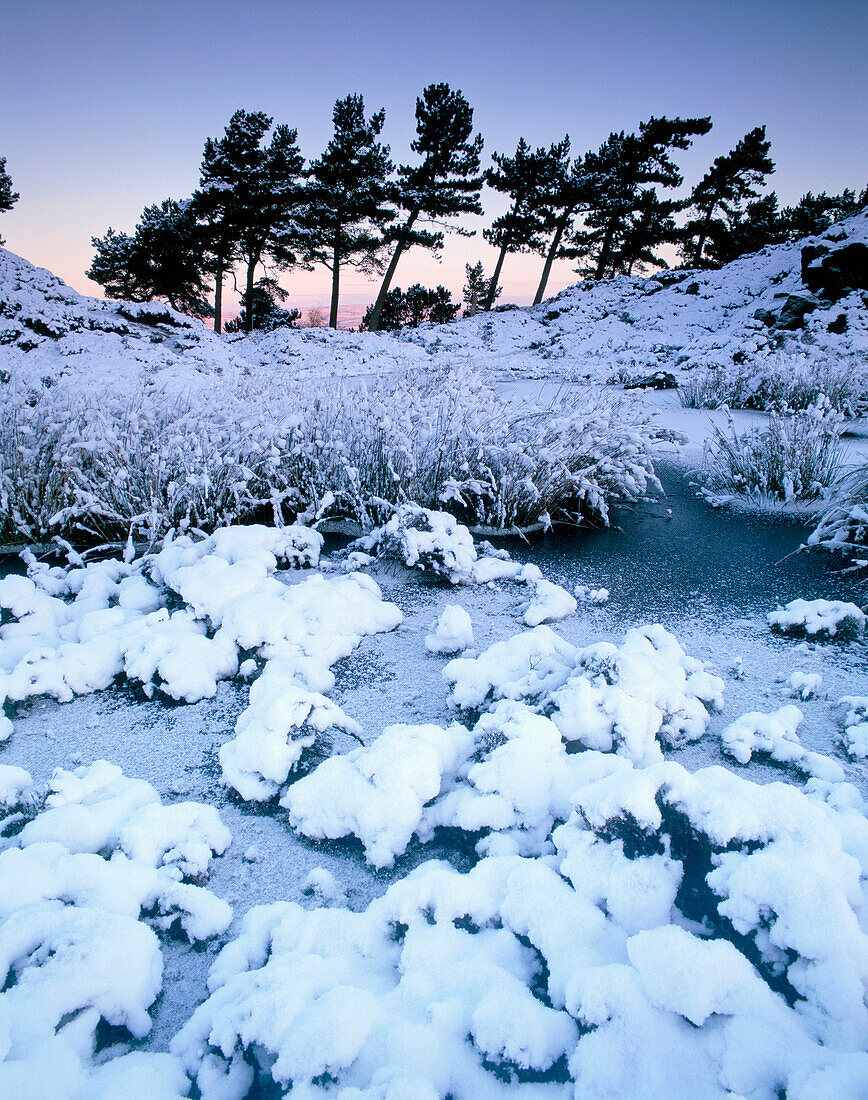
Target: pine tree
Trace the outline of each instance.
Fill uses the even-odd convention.
[[[542,301],[554,261],[562,255],[561,248],[563,239],[569,232],[573,219],[581,206],[585,196],[585,179],[583,173],[583,158],[577,158],[571,165],[569,157],[571,142],[568,134],[561,142],[551,146],[552,169],[552,186],[543,200],[542,211],[547,230],[552,236],[547,246],[540,250],[546,257],[533,305],[537,305]]]
[[[746,203],[758,197],[758,189],[776,167],[769,156],[770,144],[763,125],[747,133],[728,154],[716,158],[711,168],[693,190],[689,204],[696,212],[696,217],[690,220],[683,230],[684,243],[682,249],[686,262],[695,267],[702,266],[704,249],[709,237],[714,237],[720,246],[729,223],[742,212]],[[724,216],[715,217],[718,211]]]
[[[788,240],[798,240],[805,237],[821,234],[835,222],[843,218],[852,216],[868,204],[868,188],[858,198],[853,190],[847,189],[839,195],[827,195],[824,191],[814,197],[812,191],[805,194],[795,206],[783,208],[781,216],[786,226]]]
[[[321,156],[308,169],[307,208],[306,222],[311,234],[311,256],[332,270],[332,288],[329,325],[336,329],[341,267],[348,264],[367,272],[381,270],[380,256],[386,243],[383,232],[397,214],[389,199],[390,191],[386,180],[394,168],[389,158],[389,148],[376,140],[382,129],[385,113],[381,110],[365,120],[363,96],[352,94],[334,104],[334,135]]]
[[[399,288],[392,289],[386,296],[379,317],[379,329],[384,330],[396,330],[406,327],[417,327],[423,323],[443,324],[452,322],[456,317],[461,305],[452,302],[449,291],[441,285],[434,289],[424,287],[420,284],[413,284],[405,293]],[[362,330],[368,330],[376,307],[372,305],[366,312],[360,326]]]
[[[6,170],[6,157],[0,157],[0,213],[10,210],[18,199],[20,195],[12,190],[12,181]],[[0,235],[0,247],[4,244],[4,239]]]
[[[237,318],[227,323],[226,332],[272,331],[278,327],[295,326],[301,316],[298,309],[288,310],[280,305],[289,295],[273,278],[264,277],[257,280],[249,298],[246,290],[241,296],[241,310]]]
[[[481,260],[474,265],[465,264],[466,281],[463,291],[463,300],[467,305],[464,311],[464,317],[470,317],[480,312],[481,306],[487,299],[491,288],[491,280],[485,277],[483,264]],[[492,303],[499,297],[502,291],[502,287],[495,287],[492,299]]]
[[[278,269],[304,263],[306,237],[303,227],[303,158],[297,145],[297,132],[285,125],[275,126],[269,143],[265,143],[274,121],[265,113],[240,110],[233,114],[221,139],[207,139],[203,157],[199,188],[194,196],[194,205],[209,251],[215,279],[215,331],[220,332],[223,278],[238,260],[246,264],[245,293],[252,298],[256,269],[267,255]],[[247,323],[253,323],[253,317],[245,312]]]
[[[422,163],[414,167],[403,165],[398,168],[398,181],[394,194],[397,204],[405,215],[401,224],[389,233],[396,243],[371,316],[371,331],[379,328],[379,317],[401,256],[409,247],[420,246],[437,253],[443,247],[444,229],[449,228],[463,234],[468,232],[448,225],[434,231],[416,227],[420,217],[438,221],[464,213],[482,214],[479,198],[483,179],[480,173],[480,155],[484,139],[478,134],[473,138],[473,111],[460,91],[452,91],[448,83],[430,84],[416,101],[417,138],[411,144],[412,151],[422,157]]]
[[[174,308],[197,317],[208,317],[212,311],[206,299],[207,287],[203,272],[204,262],[201,243],[191,202],[167,199],[160,204],[146,207],[132,236],[109,229],[104,238],[91,238],[96,254],[86,276],[103,285],[108,297],[139,302],[162,298]]]
[[[772,192],[747,204],[743,210],[736,210],[717,235],[712,235],[708,242],[707,260],[714,266],[722,266],[744,255],[754,253],[767,246],[782,243],[787,239],[787,224],[779,207],[776,193]]]
[[[500,250],[483,308],[487,310],[491,308],[505,257],[509,253],[542,250],[549,224],[545,202],[557,186],[563,145],[552,145],[548,150],[542,147],[532,150],[525,140],[521,138],[512,157],[493,152],[492,159],[496,166],[486,172],[486,181],[490,187],[512,198],[510,209],[494,221],[489,229],[483,231],[484,238]]]
[[[587,152],[583,162],[583,228],[570,236],[570,246],[562,253],[587,261],[580,271],[597,279],[627,271],[637,262],[635,222],[654,205],[649,192],[657,197],[655,187],[670,189],[680,186],[684,178],[670,156],[672,150],[689,148],[695,135],[707,133],[711,127],[711,118],[673,119],[653,117],[641,125],[638,133],[612,133],[597,152]],[[653,250],[667,239],[668,222],[658,217],[656,223],[660,237],[653,241],[650,236],[651,222],[645,221],[640,248],[646,255],[645,261],[663,265]]]

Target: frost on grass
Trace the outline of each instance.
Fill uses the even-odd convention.
[[[508,1096],[674,1098],[745,1096],[760,1098],[849,1095],[866,1073],[868,942],[857,917],[864,905],[868,826],[860,796],[846,785],[817,785],[810,795],[783,784],[758,786],[717,767],[690,773],[673,762],[638,768],[625,758],[586,750],[548,770],[558,817],[540,828],[547,844],[542,857],[485,854],[467,874],[430,860],[393,885],[363,912],[280,903],[254,909],[212,967],[209,995],[171,1046],[207,1099],[243,1096],[252,1085],[274,1082],[303,1096],[504,1098]],[[528,713],[523,734],[541,749],[545,717]],[[516,775],[526,759],[516,758],[507,770]]]
[[[806,750],[800,741],[796,731],[804,716],[799,708],[790,704],[771,714],[752,712],[742,715],[722,731],[721,740],[724,751],[743,765],[749,762],[754,754],[766,755],[775,762],[794,766],[807,775],[832,782],[841,782],[844,778],[844,772],[839,764],[827,756]]]
[[[725,492],[787,503],[817,499],[838,478],[842,457],[840,438],[844,417],[822,397],[818,403],[802,411],[772,411],[767,425],[748,429],[739,435],[730,416],[727,433],[715,426],[714,437],[705,448],[702,477],[708,496]]]
[[[868,544],[868,464],[864,464],[845,473],[833,484],[817,527],[809,537],[807,544],[853,556],[865,555]],[[860,557],[863,566],[867,563]]]
[[[856,604],[842,601],[830,601],[822,599],[810,600],[796,599],[765,616],[772,630],[788,635],[845,641],[861,636],[865,628],[866,615]]]
[[[202,886],[212,857],[224,851],[231,840],[214,807],[190,803],[163,805],[149,783],[125,777],[118,768],[101,760],[72,772],[56,770],[42,808],[17,834],[0,841],[0,1083],[3,1096],[32,1094],[66,1098],[119,1095],[186,1096],[188,1085],[182,1066],[173,1056],[131,1051],[127,1041],[113,1045],[111,1061],[93,1060],[101,1045],[100,1030],[108,1024],[131,1041],[143,1039],[152,1027],[149,1010],[162,987],[163,962],[157,933],[178,924],[191,941],[205,940],[228,929],[232,908]],[[29,786],[21,777],[4,775],[19,799]]]

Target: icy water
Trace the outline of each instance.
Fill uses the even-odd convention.
[[[799,551],[813,527],[792,514],[752,511],[729,505],[715,509],[696,495],[695,472],[675,462],[655,462],[655,469],[666,493],[656,501],[612,508],[610,528],[558,529],[523,545],[513,540],[509,548],[514,555],[537,563],[545,575],[571,587],[578,582],[611,588],[622,613],[639,621],[675,622],[694,617],[725,620],[767,610],[796,598],[847,599],[862,605],[868,598],[868,586],[840,570],[841,563],[825,553]]]

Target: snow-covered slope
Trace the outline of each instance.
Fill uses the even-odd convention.
[[[406,332],[405,339],[440,354],[471,356],[474,362],[533,376],[540,374],[604,380],[663,370],[675,373],[693,368],[728,367],[758,358],[790,353],[809,359],[851,359],[864,365],[868,359],[868,306],[864,292],[853,292],[830,304],[824,303],[805,317],[804,328],[789,331],[771,327],[754,316],[757,311],[778,312],[788,297],[809,295],[801,274],[801,249],[809,244],[834,249],[858,242],[868,243],[868,215],[860,214],[830,229],[824,236],[769,248],[741,258],[719,270],[663,272],[648,278],[621,277],[600,283],[588,281],[571,287],[539,307],[482,315],[445,326],[427,326]],[[830,324],[844,332],[829,331]]]
[[[810,297],[801,275],[802,248],[808,244],[835,250],[857,242],[868,243],[868,214],[860,214],[829,230],[824,236],[762,250],[715,271],[663,272],[647,278],[622,277],[601,283],[579,283],[538,307],[506,309],[440,326],[427,325],[396,334],[345,333],[324,329],[284,329],[226,340],[158,302],[144,305],[102,301],[81,296],[52,275],[0,249],[0,378],[53,379],[65,374],[103,375],[114,389],[125,379],[144,377],[170,389],[193,386],[197,377],[248,370],[279,370],[282,379],[341,371],[352,374],[380,373],[453,360],[528,377],[548,376],[609,381],[666,369],[678,376],[694,368],[731,367],[791,354],[803,360],[847,362],[862,371],[868,363],[868,307],[864,290],[847,293],[836,302],[822,301],[794,331],[767,322],[770,315],[779,314],[789,296]]]
[[[0,380],[31,385],[38,380],[50,384],[65,376],[117,390],[127,382],[137,387],[146,382],[170,391],[194,387],[197,377],[205,378],[244,366],[230,345],[194,320],[176,312],[162,302],[138,304],[99,300],[80,295],[56,276],[7,251],[0,248]]]

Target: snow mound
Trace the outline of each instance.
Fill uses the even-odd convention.
[[[623,758],[587,750],[569,759],[570,778],[543,856],[486,855],[466,874],[436,860],[421,864],[362,912],[279,903],[253,909],[212,967],[207,998],[171,1045],[207,1100],[277,1084],[311,1098],[325,1086],[333,1095],[507,1100],[506,1096],[551,1097],[750,1097],[851,1095],[866,1073],[868,941],[857,917],[867,901],[868,821],[843,786],[818,785],[810,795],[783,784],[756,785],[717,767],[690,773],[672,762],[639,769]],[[541,750],[548,719],[502,703]]]
[[[235,728],[235,738],[222,746],[219,755],[224,782],[234,788],[243,799],[263,801],[276,795],[300,761],[304,750],[313,746],[319,736],[330,729],[339,729],[357,736],[361,736],[361,728],[327,697],[302,685],[298,662],[274,659],[267,663],[263,672],[251,687],[249,705],[238,718]]]
[[[842,601],[830,601],[822,599],[810,600],[796,599],[766,616],[771,628],[784,634],[813,637],[824,639],[835,638],[844,641],[861,636],[864,630],[866,617],[863,611],[855,604]]]
[[[822,675],[818,673],[808,673],[800,671],[795,671],[786,680],[783,690],[786,695],[806,701],[816,696],[822,684]]]
[[[167,930],[178,922],[190,940],[205,940],[228,929],[232,909],[205,888],[186,880],[204,880],[212,854],[222,854],[231,839],[213,807],[188,803],[163,805],[151,784],[125,777],[117,767],[101,760],[73,772],[55,771],[44,807],[13,839],[1,841],[0,861],[0,1093],[10,1096],[31,1093],[53,1097],[114,1096],[117,1089],[146,1089],[132,1095],[180,1098],[188,1092],[187,1078],[178,1060],[166,1054],[122,1053],[125,1045],[115,1046],[112,1060],[92,1061],[101,1024],[124,1029],[134,1041],[147,1035],[151,1026],[149,1009],[162,988],[163,961],[156,930]],[[28,786],[19,779],[14,784],[22,791]]]
[[[558,621],[575,612],[578,606],[575,598],[562,587],[545,579],[537,566],[530,564],[523,567],[517,579],[532,587],[534,596],[524,613],[524,623],[532,628],[548,622]]]
[[[334,839],[354,835],[363,842],[367,860],[376,867],[391,866],[396,855],[402,853],[418,827],[424,805],[438,795],[472,749],[472,736],[463,726],[454,725],[445,730],[435,725],[394,725],[383,731],[373,744],[324,761],[310,774],[292,785],[280,802],[289,812],[289,823],[311,839]]]
[[[364,551],[375,551],[379,556],[396,559],[408,567],[432,572],[454,585],[472,582],[477,554],[470,531],[446,512],[436,511],[408,503],[399,506],[389,521],[358,542]]]
[[[430,652],[440,654],[452,654],[466,649],[473,644],[474,637],[471,619],[466,610],[458,605],[450,604],[443,609],[432,633],[425,637],[425,647]]]
[[[794,766],[811,776],[833,782],[844,781],[844,770],[829,757],[806,750],[800,741],[796,731],[804,716],[801,710],[793,705],[787,705],[772,714],[753,712],[742,715],[722,731],[721,740],[724,751],[742,764],[748,764],[754,753],[765,754],[777,762]]]
[[[852,758],[859,760],[868,758],[868,696],[845,696],[838,701],[838,705],[848,708],[844,719],[844,741],[847,751]]]
[[[566,742],[606,751],[616,751],[639,763],[662,759],[661,745],[676,746],[699,738],[706,732],[710,710],[722,706],[723,680],[707,672],[701,662],[687,655],[672,634],[659,625],[629,631],[621,647],[602,642],[579,650],[563,642],[546,626],[494,645],[474,659],[458,658],[446,665],[443,675],[453,685],[452,700],[458,707],[481,707],[490,699],[526,700],[550,716]]]

